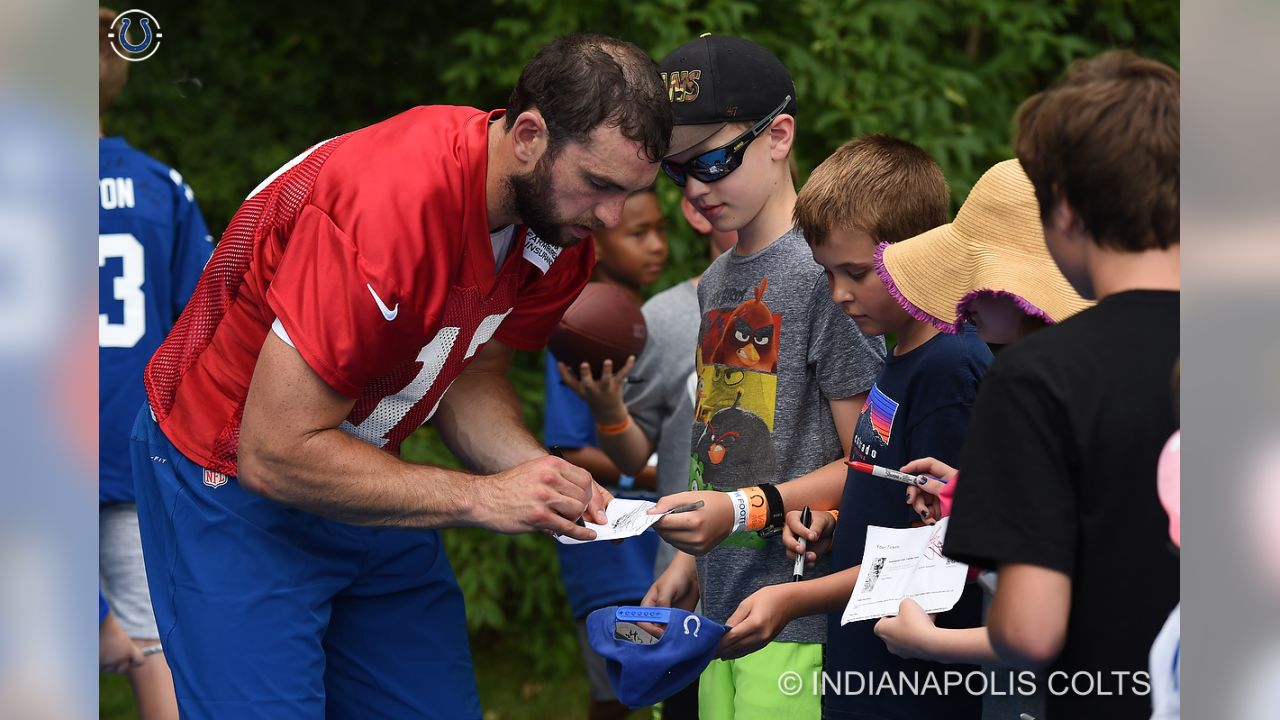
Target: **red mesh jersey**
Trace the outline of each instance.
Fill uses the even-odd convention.
[[[481,347],[492,337],[519,349],[537,349],[589,278],[594,259],[590,242],[562,251],[521,230],[500,271],[495,266],[488,228],[485,194],[488,121],[501,115],[456,107],[418,107],[377,124],[319,144],[286,165],[251,194],[232,219],[184,313],[148,365],[144,378],[151,407],[167,437],[190,459],[210,469],[234,476],[241,415],[257,356],[273,323],[324,382],[357,402],[341,428],[372,444],[395,453],[406,436],[432,416],[443,393]]]

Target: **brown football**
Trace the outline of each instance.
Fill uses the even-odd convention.
[[[589,363],[595,376],[599,378],[604,359],[612,359],[615,371],[624,366],[629,355],[639,356],[646,342],[647,330],[640,306],[631,295],[621,288],[603,283],[589,282],[575,301],[565,312],[559,323],[549,337],[548,348],[557,359],[576,371],[583,361]]]

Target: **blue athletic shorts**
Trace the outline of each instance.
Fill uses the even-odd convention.
[[[206,485],[204,471],[170,444],[145,406],[134,425],[131,450],[145,563],[159,635],[173,675],[182,717],[194,720],[235,718],[239,720],[401,719],[478,720],[481,714],[469,649],[463,600],[438,532],[364,528],[333,521],[273,502],[242,489],[234,477],[212,476]]]

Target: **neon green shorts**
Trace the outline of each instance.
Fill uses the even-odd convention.
[[[819,720],[821,716],[821,678],[823,645],[815,643],[772,642],[757,652],[736,660],[713,660],[699,678],[699,720]]]

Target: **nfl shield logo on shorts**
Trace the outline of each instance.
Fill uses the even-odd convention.
[[[203,484],[212,488],[217,488],[227,483],[227,475],[207,469],[203,469]]]

